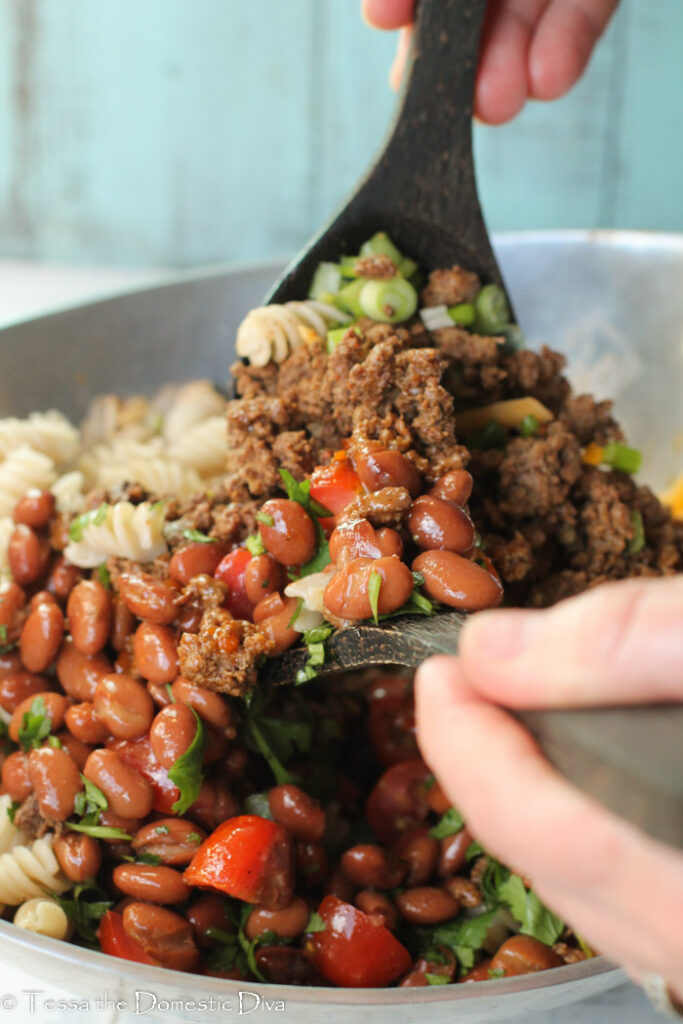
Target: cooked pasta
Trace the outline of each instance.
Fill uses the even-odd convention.
[[[17,906],[30,898],[44,896],[46,892],[53,891],[59,893],[66,891],[72,884],[61,873],[53,848],[54,835],[49,833],[43,837],[25,845],[15,845],[0,855],[0,903],[11,906]]]
[[[7,554],[10,539],[15,527],[13,520],[10,516],[2,516],[0,519],[0,585],[11,578]]]
[[[55,464],[65,464],[71,462],[77,454],[80,443],[79,431],[60,413],[54,410],[44,413],[32,413],[26,420],[13,417],[0,419],[0,457],[5,458],[18,449],[26,446],[49,457]]]
[[[58,478],[50,489],[55,497],[58,511],[70,516],[78,514],[82,510],[85,499],[84,489],[85,485],[84,474],[79,470],[72,470]],[[2,535],[2,529],[0,525],[0,544]]]
[[[237,355],[247,358],[252,365],[262,367],[271,361],[282,363],[293,349],[305,342],[326,338],[327,332],[333,324],[347,324],[353,318],[331,305],[320,301],[308,300],[303,302],[290,302],[283,305],[275,304],[254,309],[247,315],[238,328],[236,346]]]
[[[21,904],[14,915],[13,922],[18,927],[53,938],[62,940],[67,938],[71,931],[70,922],[65,912],[60,905],[53,900],[46,897],[34,897]]]
[[[49,456],[26,445],[23,445],[9,453],[4,462],[0,463],[0,516],[11,516],[19,499],[32,489],[47,490],[51,487],[57,476],[54,462]]]
[[[156,459],[164,455],[164,443],[160,437],[142,440],[125,436],[116,436],[107,444],[99,444],[86,451],[79,460],[78,467],[83,474],[86,488],[106,486],[102,478],[103,473],[112,466],[121,467],[131,463]],[[115,483],[121,483],[130,478],[125,473]]]
[[[12,801],[9,795],[5,794],[0,796],[0,855],[10,850],[15,846],[25,841],[25,839],[22,834],[14,825],[9,816],[9,811],[12,805]]]
[[[104,464],[99,468],[98,483],[105,488],[113,488],[126,483],[137,483],[156,498],[173,496],[182,500],[189,497],[201,488],[201,478],[195,470],[168,458],[157,458],[135,459],[125,462]]]
[[[310,574],[300,579],[290,582],[285,588],[285,596],[303,600],[303,605],[293,625],[295,631],[302,632],[315,628],[323,622],[323,595],[325,588],[331,577],[329,571]]]
[[[169,447],[169,455],[186,468],[192,468],[205,478],[225,471],[227,454],[226,421],[222,414],[208,418],[189,428],[183,437]]]
[[[114,437],[124,437],[143,441],[153,436],[159,429],[159,415],[147,398],[139,395],[124,399],[112,394],[98,395],[92,400],[85,418],[81,424],[82,440],[85,447],[89,448],[97,444],[110,442]]]
[[[111,556],[131,559],[143,563],[150,562],[168,550],[163,531],[164,521],[164,504],[144,502],[136,506],[125,500],[103,508],[88,523],[84,524],[80,540],[70,542],[63,553],[66,561],[82,568],[95,568]]]
[[[165,441],[170,444],[182,442],[188,430],[210,417],[218,416],[224,412],[227,404],[226,399],[220,395],[211,382],[207,380],[196,380],[179,388],[173,397],[163,419],[162,433]]]

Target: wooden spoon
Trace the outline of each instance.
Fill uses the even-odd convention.
[[[472,148],[472,108],[480,35],[487,0],[420,0],[403,96],[388,141],[374,165],[338,215],[303,250],[268,294],[267,302],[298,300],[307,294],[316,267],[321,260],[337,261],[341,253],[353,253],[377,230],[387,231],[399,248],[427,270],[458,263],[477,272],[484,281],[503,284],[486,229],[477,195]],[[616,811],[659,838],[683,847],[683,707],[657,707],[517,712],[517,717],[530,729],[544,751],[564,775]],[[463,617],[457,612],[443,612],[433,618],[402,618],[377,626],[365,624],[336,632],[326,644],[326,661],[319,674],[386,664],[414,667],[434,653],[455,653]],[[292,683],[307,654],[301,648],[266,662],[259,676],[264,683]]]

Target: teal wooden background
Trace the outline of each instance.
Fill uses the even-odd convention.
[[[222,259],[241,261],[291,254],[326,217],[354,183],[380,140],[394,101],[385,81],[395,41],[391,35],[371,31],[360,20],[357,0],[0,0],[0,256],[140,265],[192,265]],[[683,230],[680,178],[683,161],[683,92],[681,74],[682,0],[624,0],[582,83],[564,101],[530,105],[511,126],[476,128],[476,150],[484,205],[491,228],[612,227]]]

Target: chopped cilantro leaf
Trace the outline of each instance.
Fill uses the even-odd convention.
[[[275,523],[274,516],[260,510],[255,514],[255,520],[269,527],[273,527]]]
[[[7,808],[7,815],[11,822],[14,823],[15,816],[21,802],[13,800]]]
[[[466,853],[466,860],[468,861],[483,854],[485,852],[483,846],[477,841],[473,841],[468,847]]]
[[[460,831],[464,824],[464,820],[461,814],[455,808],[451,807],[445,813],[437,824],[429,831],[429,835],[436,839],[443,839]]]
[[[83,943],[94,948],[98,948],[97,935],[97,928],[102,917],[114,904],[106,892],[98,887],[94,881],[77,884],[67,895],[52,894],[52,898],[61,906]]]
[[[97,526],[102,525],[106,520],[109,508],[108,503],[103,503],[98,508],[89,510],[76,517],[71,524],[69,530],[69,539],[74,542],[79,542],[83,540],[85,531],[90,525]]]
[[[67,827],[75,831],[89,835],[95,838],[106,839],[118,839],[126,841],[132,839],[133,837],[120,828],[101,825],[79,823],[68,821],[65,823]]]
[[[106,589],[110,589],[111,583],[111,575],[105,564],[101,564],[95,571],[95,575],[98,581]]]
[[[252,556],[257,556],[265,553],[265,546],[259,532],[248,536],[245,542],[245,546]]]
[[[182,531],[182,536],[189,541],[203,544],[216,543],[216,539],[211,537],[196,529],[187,529]]]
[[[488,972],[488,977],[491,979],[502,978],[506,976],[505,968],[489,968]]]
[[[169,826],[165,825],[160,825],[155,828],[155,832],[160,835],[168,835],[170,832]]]
[[[293,627],[300,615],[303,608],[304,603],[303,598],[299,597],[297,601],[296,607],[288,624],[287,628],[293,628]]]
[[[184,815],[197,799],[203,779],[202,766],[206,743],[206,739],[203,725],[194,708],[190,707],[196,723],[195,735],[187,750],[178,758],[168,772],[169,779],[176,785],[180,792],[180,797],[172,806],[173,814]]]
[[[383,579],[381,575],[377,570],[373,570],[370,575],[368,581],[368,596],[374,621],[378,624],[378,603]]]
[[[498,896],[509,908],[512,914],[521,925],[520,932],[530,936],[548,945],[552,945],[559,937],[564,929],[564,922],[544,906],[532,889],[526,890],[521,878],[517,875],[512,874],[498,888]]]
[[[497,906],[473,918],[455,919],[435,928],[432,933],[433,940],[436,944],[445,946],[455,953],[462,968],[468,971],[474,964],[474,954],[482,947],[491,924],[498,911]]]
[[[446,975],[442,974],[425,973],[425,978],[429,986],[436,985],[440,985],[449,984],[449,979]]]
[[[23,714],[22,721],[18,733],[19,742],[25,752],[38,747],[49,736],[52,725],[52,720],[47,711],[43,696],[36,696],[32,702],[29,710]]]
[[[319,914],[320,913],[313,911],[310,916],[306,926],[304,929],[304,933],[318,933],[324,931],[326,927],[325,923]]]

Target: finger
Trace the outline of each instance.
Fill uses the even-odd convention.
[[[408,54],[410,49],[413,29],[411,25],[400,30],[396,54],[391,68],[389,78],[390,84],[393,89],[398,90],[401,84],[405,70]]]
[[[415,0],[362,0],[362,13],[365,20],[374,27],[382,29],[393,30],[410,24],[413,18],[415,4]]]
[[[553,0],[542,17],[532,43],[529,55],[529,84],[531,97],[542,100],[552,100],[565,94],[582,74],[589,61],[592,51],[618,4],[618,0]]]
[[[675,964],[683,962],[683,934],[678,924],[683,908],[683,856],[648,838],[569,785],[542,757],[530,735],[501,709],[481,701],[467,679],[460,659],[441,657],[426,661],[416,676],[417,735],[424,756],[453,803],[462,812],[473,834],[496,856],[533,879],[540,896],[602,950],[648,970],[661,970],[665,960],[667,975],[673,981]]]
[[[480,613],[469,618],[459,641],[463,670],[485,697],[512,707],[594,705],[629,702],[679,700],[683,697],[683,576],[660,579],[639,579],[607,584],[542,611],[506,610]]]
[[[535,25],[549,0],[492,0],[487,9],[480,50],[479,66],[475,91],[475,114],[481,120],[491,124],[497,124],[512,119],[523,107],[528,94],[528,76],[527,72],[528,56]]]

